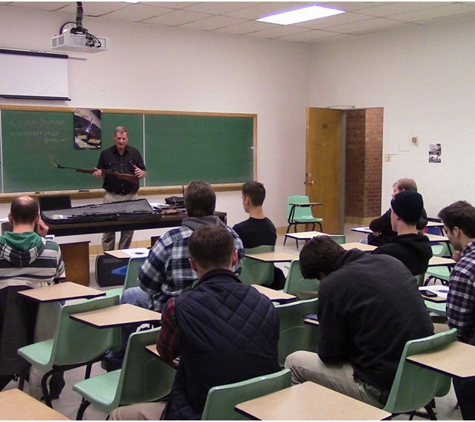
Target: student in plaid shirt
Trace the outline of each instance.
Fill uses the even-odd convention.
[[[475,207],[465,201],[458,201],[441,210],[438,216],[444,224],[444,228],[451,243],[454,247],[455,251],[453,258],[457,263],[451,273],[449,281],[449,290],[446,309],[447,317],[447,323],[451,328],[456,327],[459,341],[475,345]],[[468,420],[475,420],[475,378],[453,378],[454,387],[463,419]]]

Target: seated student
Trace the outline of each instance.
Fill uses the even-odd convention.
[[[130,288],[125,291],[121,298],[121,303],[129,303],[160,312],[169,299],[180,295],[191,288],[192,284],[198,278],[189,261],[188,241],[194,230],[202,226],[224,227],[229,231],[234,239],[235,247],[238,251],[238,260],[234,271],[239,272],[244,251],[241,240],[234,230],[226,226],[215,214],[216,195],[210,184],[204,181],[192,181],[185,190],[184,199],[187,216],[180,227],[171,229],[158,239],[152,248],[138,275],[139,287]],[[128,337],[130,330],[123,329],[123,346],[121,351],[106,358],[102,363],[103,368],[107,370],[113,370],[121,367]]]
[[[37,316],[29,319],[33,324],[36,319],[36,327],[29,327],[34,337],[27,340],[28,335],[22,331],[21,320],[13,315],[3,315],[4,309],[8,295],[4,295],[7,287],[14,288],[25,287],[36,288],[48,285],[59,279],[65,269],[58,244],[45,238],[49,228],[40,218],[38,201],[28,196],[22,196],[13,199],[8,217],[13,229],[0,237],[0,344],[8,338],[8,342],[15,344],[13,357],[8,353],[9,347],[0,347],[0,391],[4,388],[13,377],[15,368],[22,367],[24,360],[16,353],[17,349],[30,343],[45,340],[54,336],[55,331],[60,311],[60,303],[39,307]],[[40,380],[42,376],[35,368],[31,367],[29,375],[29,385],[30,395],[40,400],[41,393]],[[64,386],[63,373],[53,375],[49,383],[51,396],[57,398]],[[31,303],[32,310],[36,304]]]
[[[199,283],[191,290],[180,296],[170,298],[163,310],[162,327],[157,342],[157,349],[162,359],[171,363],[180,356],[174,383],[166,407],[164,402],[131,405],[115,409],[111,414],[112,420],[149,419],[167,419],[176,420],[187,419],[200,420],[209,388],[214,386],[237,382],[279,371],[277,346],[279,334],[279,319],[274,307],[269,299],[250,286],[242,284],[232,270],[239,258],[230,232],[224,228],[204,226],[195,230],[189,239],[190,263],[199,276]]]
[[[423,200],[421,195],[413,191],[407,190],[399,193],[394,196],[391,202],[391,221],[392,229],[398,234],[385,245],[379,247],[371,252],[374,254],[385,254],[393,256],[398,259],[415,275],[424,274],[427,269],[429,260],[432,256],[432,251],[428,237],[422,234],[418,233],[416,226],[421,217],[423,206]]]
[[[442,221],[448,237],[455,250],[453,258],[457,262],[450,275],[446,309],[447,313],[447,323],[450,328],[457,328],[457,337],[459,341],[475,346],[475,220],[475,207],[465,201],[458,201],[440,210],[438,216]],[[475,377],[463,378],[453,377],[453,383],[459,406],[464,420],[475,420]]]
[[[275,246],[277,238],[276,229],[271,220],[265,216],[262,206],[265,198],[266,192],[263,184],[255,181],[245,183],[242,188],[242,202],[244,210],[250,215],[248,219],[233,226],[233,228],[242,240],[244,248],[252,248],[264,245],[268,245]],[[274,277],[272,285],[267,286],[277,290],[284,288],[285,283],[285,276],[280,268],[274,266]]]
[[[409,270],[396,258],[386,255],[371,255],[357,249],[346,251],[328,236],[319,236],[308,242],[300,253],[300,263],[302,275],[307,278],[317,278],[321,280],[317,313],[320,322],[317,347],[318,353],[297,351],[287,357],[285,367],[292,371],[292,380],[294,384],[311,381],[383,409],[394,379],[401,355],[407,341],[433,335],[433,325],[418,289]]]
[[[367,237],[367,243],[374,246],[381,246],[389,242],[391,238],[398,234],[392,229],[391,222],[391,208],[387,212],[380,217],[371,221],[369,226],[373,233],[369,234]],[[412,191],[417,192],[417,186],[415,180],[408,178],[401,178],[393,184],[393,188],[392,197],[393,197],[400,192],[405,191]],[[427,224],[427,215],[425,210],[423,208],[421,217],[417,225],[417,230],[422,230]]]

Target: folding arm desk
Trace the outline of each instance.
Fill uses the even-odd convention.
[[[246,254],[245,252],[245,257],[256,260],[264,262],[290,262],[294,260],[299,259],[299,255],[290,254],[285,252],[275,251],[270,251],[272,252],[267,252],[251,254]]]
[[[65,416],[63,415],[27,394],[20,390],[15,388],[10,390],[0,391],[0,420],[70,420]]]
[[[75,320],[99,328],[107,328],[132,324],[139,323],[157,323],[161,321],[161,313],[150,310],[129,304],[121,304],[118,305],[92,311],[75,314],[72,314],[70,317]]]
[[[234,407],[237,411],[253,419],[264,420],[379,420],[391,417],[390,413],[378,408],[335,391],[312,382],[306,382],[282,390],[241,403]]]
[[[289,294],[263,286],[262,285],[252,284],[251,286],[255,288],[257,290],[262,294],[268,297],[271,301],[280,302],[285,302],[290,301],[296,299],[296,295]]]
[[[36,301],[41,302],[49,302],[65,300],[69,300],[83,298],[91,298],[103,296],[107,293],[69,281],[62,283],[56,284],[39,288],[35,288],[21,291],[18,293]]]
[[[475,376],[475,346],[457,341],[435,350],[410,356],[405,359],[412,363],[452,376],[463,378]]]

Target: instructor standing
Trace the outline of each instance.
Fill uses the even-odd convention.
[[[115,129],[114,136],[115,145],[102,151],[98,162],[97,169],[93,174],[94,177],[103,180],[103,187],[106,192],[104,199],[104,203],[118,202],[138,199],[139,179],[146,176],[146,171],[144,162],[140,153],[137,149],[128,145],[128,130],[125,126],[120,126]],[[115,245],[115,232],[108,232],[103,234],[102,245],[104,251],[113,250]],[[126,249],[130,247],[133,235],[133,231],[122,231],[119,242],[119,249]],[[123,178],[113,175],[104,175],[101,170],[108,170],[131,175],[136,177],[135,181],[133,177]]]

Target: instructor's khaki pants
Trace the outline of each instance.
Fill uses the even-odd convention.
[[[135,200],[139,198],[137,194],[121,195],[113,193],[107,192],[104,198],[104,203],[120,202],[121,201]],[[115,232],[104,232],[102,239],[102,245],[103,251],[109,251],[114,250],[115,246]],[[126,249],[130,248],[134,232],[135,231],[122,231],[119,241],[119,245],[118,249]]]

